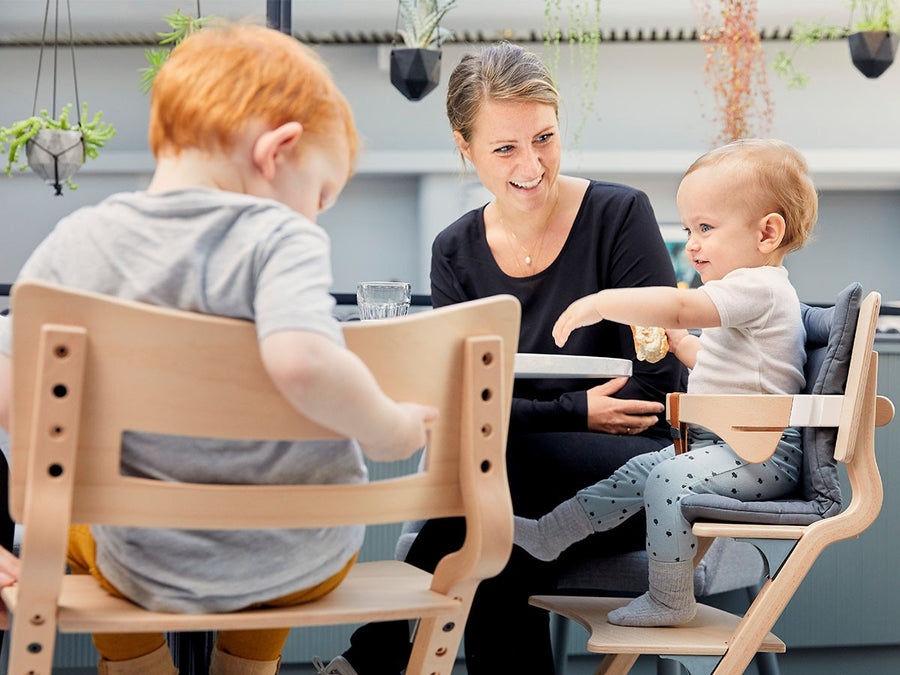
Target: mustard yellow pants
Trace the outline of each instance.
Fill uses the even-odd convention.
[[[223,631],[218,634],[217,648],[231,655],[250,660],[271,661],[278,658],[289,633],[290,628],[261,630]],[[165,638],[163,633],[136,634],[126,633],[104,634],[92,635],[96,648],[102,657],[110,661],[124,661],[148,654],[164,644]],[[67,560],[73,574],[90,574],[114,597],[125,598],[103,575],[97,567],[95,542],[87,525],[76,525],[71,527]],[[355,555],[342,570],[332,577],[317,585],[267,602],[255,604],[252,608],[292,606],[319,598],[334,590],[342,581],[357,559]]]

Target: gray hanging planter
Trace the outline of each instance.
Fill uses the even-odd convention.
[[[76,130],[42,129],[26,143],[26,154],[28,166],[46,182],[54,186],[57,195],[62,195],[62,184],[68,181],[80,168],[84,162],[85,154],[85,143],[82,133]]]
[[[896,54],[898,43],[899,34],[889,31],[865,31],[849,34],[848,39],[852,61],[856,68],[868,78],[878,78],[893,62]]]
[[[69,116],[74,106],[71,102],[57,109],[57,67],[56,52],[59,27],[59,2],[56,3],[55,23],[52,27],[54,37],[50,44],[55,49],[52,64],[52,110],[37,110],[37,95],[40,85],[44,48],[48,43],[50,0],[46,0],[34,102],[31,116],[14,122],[8,128],[0,125],[0,153],[6,156],[5,174],[9,176],[14,165],[23,170],[29,167],[46,182],[54,186],[57,195],[62,195],[62,185],[65,181],[71,190],[76,188],[70,180],[87,158],[97,158],[98,150],[117,133],[112,126],[101,121],[102,113],[98,111],[91,119],[87,118],[87,103],[82,104],[78,98],[78,87],[75,65],[74,41],[68,0],[66,4],[75,98],[75,122],[70,124]],[[20,160],[23,148],[26,156],[24,161]]]
[[[418,48],[393,48],[390,55],[390,77],[392,85],[410,101],[418,101],[433,90],[440,81],[441,50]]]

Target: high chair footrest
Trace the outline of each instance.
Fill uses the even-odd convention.
[[[654,628],[617,626],[607,622],[608,613],[631,602],[629,598],[619,598],[543,595],[530,597],[530,604],[555,612],[579,623],[590,633],[587,645],[587,651],[604,654],[723,655],[727,649],[729,640],[740,622],[740,617],[706,605],[698,604],[697,616],[690,622],[682,626]],[[758,651],[782,653],[786,651],[785,644],[772,633],[768,633]]]

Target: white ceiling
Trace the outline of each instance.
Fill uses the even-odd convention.
[[[66,27],[66,2],[70,5],[75,35],[153,34],[166,28],[161,18],[177,9],[195,14],[197,0],[59,0],[61,28]],[[296,33],[351,33],[355,31],[393,31],[397,9],[397,0],[291,0],[292,29]],[[456,31],[477,31],[500,35],[504,31],[515,33],[542,30],[545,21],[544,0],[458,0],[458,4],[441,24]],[[601,0],[601,22],[604,30],[692,30],[698,21],[694,0]],[[759,26],[770,32],[778,28],[783,34],[797,19],[814,20],[824,16],[834,22],[845,22],[849,15],[843,0],[759,0]],[[41,36],[45,0],[0,0],[0,40],[6,41],[15,36]],[[200,0],[202,14],[237,19],[250,17],[265,21],[267,0]],[[57,0],[50,0],[51,25]],[[591,6],[593,0],[580,0],[580,5]],[[711,5],[718,6],[717,0],[709,0]]]

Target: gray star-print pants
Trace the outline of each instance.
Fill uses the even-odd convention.
[[[673,446],[634,457],[621,467],[608,478],[578,492],[577,499],[597,532],[611,529],[641,510],[645,511],[647,523],[647,550],[649,558],[663,562],[677,562],[693,558],[697,540],[681,513],[680,502],[688,494],[717,494],[745,501],[763,501],[783,497],[794,491],[798,484],[802,460],[800,431],[793,428],[786,429],[772,458],[760,464],[749,463],[740,458],[717,436],[706,430],[691,428],[689,432],[689,451],[676,456]]]

